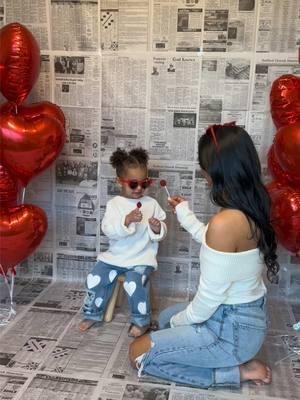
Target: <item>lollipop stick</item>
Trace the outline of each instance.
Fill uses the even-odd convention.
[[[167,187],[168,186],[164,186],[165,189],[168,196],[169,199],[171,197]]]

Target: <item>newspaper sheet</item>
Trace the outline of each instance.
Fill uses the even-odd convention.
[[[200,100],[199,121],[202,123],[210,123],[229,122],[232,116],[224,114],[223,118],[222,112],[234,111],[245,112],[248,108],[249,104],[250,86],[250,76],[251,62],[250,58],[245,56],[240,58],[226,57],[210,57],[204,56],[202,63],[202,68],[201,91]],[[236,114],[237,123],[244,125],[245,121],[244,113]],[[229,119],[225,120],[224,115]]]
[[[147,146],[149,150],[150,155],[153,160],[178,160],[183,161],[194,160],[196,134],[197,112],[186,109],[176,109],[172,110],[150,111],[150,117],[149,138]]]
[[[87,108],[83,109],[79,107],[64,107],[63,110],[66,120],[66,141],[62,153],[63,156],[78,157],[84,157],[91,160],[92,159],[98,160],[100,153],[100,126],[101,122],[100,115],[100,110],[96,108]],[[84,170],[81,171],[84,175]]]
[[[123,148],[129,151],[134,148],[139,147],[145,147],[145,139],[147,126],[146,125],[146,109],[142,108],[108,107],[103,107],[102,110],[101,137],[101,162],[109,162],[110,155],[115,151],[117,147]]]
[[[57,269],[54,275],[58,280],[61,280],[75,282],[81,281],[82,283],[85,281],[87,274],[91,271],[93,267],[96,262],[96,256],[90,256],[79,254],[74,254],[74,252],[66,253],[68,252],[58,252],[56,255],[56,263]]]
[[[152,44],[152,49],[156,51],[169,51],[198,52],[202,50],[206,52],[218,52],[249,51],[253,47],[255,35],[253,28],[256,12],[256,1],[209,1],[201,0],[181,1],[177,0],[169,1],[154,1],[153,3],[153,18],[152,27],[153,31]]]
[[[51,36],[52,48],[54,50],[77,51],[95,51],[99,48],[98,43],[99,32],[98,19],[98,0],[51,0],[51,18],[52,32]]]
[[[132,108],[146,108],[147,92],[147,57],[143,54],[140,56],[135,55],[133,56],[103,56],[101,60],[102,62],[102,106],[105,107]]]
[[[248,130],[255,144],[261,159],[265,159],[269,148],[271,146],[276,129],[271,118],[269,100],[269,94],[273,81],[282,75],[287,74],[292,74],[296,76],[300,76],[300,69],[295,56],[287,56],[280,54],[271,57],[260,55],[257,57],[254,74],[254,83],[255,90],[252,95],[252,99],[250,108],[248,126]]]
[[[122,51],[127,50],[136,51],[146,51],[148,47],[149,17],[149,6],[151,2],[143,0],[100,0],[100,27],[101,49],[102,51],[113,52],[118,50]]]
[[[5,0],[0,0],[0,29],[4,26],[6,22],[5,23],[6,19],[5,17],[6,13],[6,4]]]
[[[31,32],[34,36],[38,43],[41,50],[48,50],[50,47],[50,42],[49,26],[47,14],[48,0],[4,0],[5,5],[6,17],[5,23],[8,24],[16,21],[20,23],[25,25]]]
[[[89,107],[100,108],[101,78],[101,66],[100,57],[96,55],[83,55],[83,53],[76,55],[70,55],[70,53],[63,53],[66,55],[55,55],[53,60],[54,64],[54,82],[55,80],[54,95],[55,103],[65,106]]]
[[[206,6],[204,18],[203,47],[203,51],[208,52],[237,52],[248,51],[252,49],[254,44],[255,32],[253,28],[255,21],[256,6],[257,2],[253,0],[247,1],[212,1],[205,0]]]
[[[22,374],[18,374],[7,372],[7,373],[3,371],[0,370],[0,398],[4,400],[14,400],[23,390],[25,384],[27,380],[26,376]]]
[[[187,2],[183,1],[159,1],[153,0],[153,16],[152,27],[153,31],[152,44],[152,50],[159,51],[191,51],[195,52],[200,51],[203,28],[203,0]]]
[[[52,79],[50,70],[51,66],[51,60],[49,54],[41,54],[40,57],[41,61],[40,66],[40,71],[38,79],[32,90],[26,99],[26,103],[30,104],[32,103],[41,101],[42,98],[44,102],[45,101],[51,101],[52,96],[51,95],[51,83]]]
[[[299,47],[300,41],[300,13],[299,15],[300,4],[299,0],[290,1],[286,0],[268,0],[270,1],[259,0],[259,7],[258,29],[257,40],[257,52],[291,52],[296,54],[297,46]]]
[[[41,399],[48,400],[62,400],[66,399],[83,400],[91,400],[97,385],[97,381],[93,380],[89,380],[66,377],[54,376],[46,374],[37,374],[30,383],[24,394],[22,394],[22,399],[27,400],[37,400]]]
[[[244,384],[241,389],[234,388],[203,390],[175,385],[144,374],[139,380],[136,371],[130,366],[127,353],[131,339],[127,336],[129,311],[126,302],[116,312],[114,321],[110,323],[98,323],[87,332],[80,332],[78,326],[80,319],[80,308],[84,294],[83,288],[79,283],[69,284],[57,282],[50,286],[41,281],[30,289],[30,282],[24,284],[18,283],[18,297],[23,299],[23,309],[5,330],[1,331],[0,356],[0,392],[4,399],[27,398],[31,400],[41,394],[47,399],[64,399],[67,394],[71,399],[84,398],[93,400],[106,399],[125,399],[143,392],[145,398],[186,400],[195,399],[211,400],[240,399],[250,400],[285,399],[299,399],[300,390],[298,353],[300,348],[300,338],[298,333],[291,330],[291,324],[300,316],[299,303],[290,303],[280,296],[270,299],[268,306],[270,321],[269,334],[258,357],[268,360],[273,372],[273,381],[271,385],[258,386],[250,384]],[[195,283],[199,276],[199,263],[178,262],[175,257],[173,264],[160,258],[160,268],[153,280],[158,283],[157,290],[160,310],[175,301],[184,301],[192,297],[196,289]],[[26,306],[25,298],[34,301],[33,306]],[[167,296],[163,284],[164,280],[168,282]],[[25,293],[31,293],[31,299]],[[179,284],[181,289],[177,290]]]

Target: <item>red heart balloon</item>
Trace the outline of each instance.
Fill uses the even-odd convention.
[[[42,102],[32,103],[25,106],[20,106],[16,108],[14,104],[10,102],[3,103],[0,107],[0,114],[5,113],[21,114],[27,117],[31,117],[42,115],[44,114],[55,118],[60,121],[65,129],[65,117],[63,112],[59,106],[53,103],[46,101]]]
[[[8,269],[14,267],[30,255],[40,243],[46,234],[47,228],[47,217],[44,211],[40,208],[36,206],[27,204],[12,208],[3,208],[0,212],[0,262],[6,274]]]
[[[271,221],[279,242],[291,252],[298,254],[300,250],[300,190],[294,189],[288,186],[278,185],[272,183],[267,186],[272,201],[271,210]]]
[[[40,54],[39,47],[32,33],[24,26],[18,23],[12,23],[5,26],[0,29],[0,41],[1,45],[0,58],[0,90],[7,99],[17,104],[21,104],[32,88],[39,75],[40,69]]]
[[[272,145],[269,150],[267,158],[268,162],[268,166],[273,178],[279,182],[283,184],[286,184],[291,186],[295,188],[299,188],[300,190],[300,176],[293,175],[286,172],[282,169],[275,155],[274,149],[274,145]]]
[[[270,95],[271,112],[273,121],[276,127],[279,128],[284,126],[293,124],[300,121],[300,78],[290,74],[287,74],[280,77],[273,82],[271,90]]]
[[[277,160],[284,171],[290,174],[300,177],[300,122],[280,128],[277,132],[274,139],[274,152]]]
[[[5,207],[13,207],[17,205],[18,192],[18,188],[17,181],[8,171],[4,166],[0,164],[0,208]]]
[[[36,111],[35,107],[28,108],[24,106],[20,110],[17,115],[10,113],[5,113],[0,116],[1,159],[3,164],[9,169],[9,171],[18,177],[25,187],[32,177],[38,174],[47,168],[55,159],[63,148],[65,137],[65,131],[63,126],[60,121],[53,117],[43,114],[39,115]]]

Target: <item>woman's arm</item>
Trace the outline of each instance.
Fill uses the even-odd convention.
[[[199,221],[195,215],[189,208],[188,202],[184,198],[177,196],[170,199],[169,203],[173,206],[177,216],[177,218],[182,227],[188,231],[192,236],[194,240],[200,243],[202,242],[202,238],[206,228],[205,224]]]

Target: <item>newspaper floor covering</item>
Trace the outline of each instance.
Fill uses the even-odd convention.
[[[300,398],[300,333],[292,330],[292,324],[300,318],[300,306],[295,299],[290,299],[279,292],[269,292],[269,306],[270,324],[269,333],[262,350],[260,356],[271,365],[273,372],[273,381],[271,385],[257,387],[253,384],[244,384],[241,389],[229,388],[204,390],[178,385],[146,376],[139,379],[136,373],[129,364],[127,354],[130,339],[127,334],[128,326],[128,309],[127,304],[117,309],[115,317],[111,323],[98,323],[87,332],[81,333],[78,329],[80,318],[80,309],[84,295],[83,284],[66,282],[53,282],[41,279],[27,281],[18,279],[15,286],[16,317],[5,326],[0,327],[0,400],[7,400],[49,400],[79,399],[84,400],[121,400],[134,399],[157,400],[188,400],[265,399],[270,398],[295,400]],[[167,305],[171,299],[159,298],[159,307]],[[0,306],[5,307],[3,295]]]

